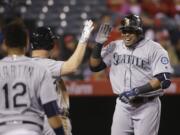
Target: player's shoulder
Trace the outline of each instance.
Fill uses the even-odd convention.
[[[47,58],[34,57],[32,59],[35,61],[37,61],[39,62],[40,61],[44,62],[49,61],[47,62],[51,61],[55,61],[55,60]]]
[[[113,41],[112,41],[107,45],[112,46],[118,46],[123,44],[123,40],[115,40]]]
[[[47,58],[39,58],[35,57],[37,58],[33,58],[33,60],[39,63],[40,63],[48,68],[49,67],[50,67],[55,64],[61,64],[65,61],[59,61]]]
[[[148,41],[148,45],[151,49],[151,51],[153,51],[157,52],[161,51],[166,53],[167,51],[163,48],[161,44],[153,40],[149,39]]]
[[[27,65],[28,67],[28,65],[32,67],[38,67],[36,68],[41,67],[43,66],[33,60],[33,58],[25,56],[19,56],[15,57],[7,56],[8,57],[4,57],[1,61],[0,59],[0,62],[7,63],[12,63],[19,64],[19,63],[23,65]]]
[[[151,39],[144,39],[148,41],[148,44],[152,45],[151,46],[151,47],[158,48],[162,48],[160,44],[157,42]]]
[[[105,48],[110,51],[110,52],[114,50],[115,48],[120,47],[123,45],[123,40],[114,40],[116,41],[111,41],[109,44],[104,47]]]
[[[32,63],[30,64],[37,68],[43,71],[43,70],[46,71],[48,69],[41,64],[41,63],[36,61],[32,58],[31,57],[29,62]]]

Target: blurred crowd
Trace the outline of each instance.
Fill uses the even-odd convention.
[[[113,40],[121,39],[121,34],[119,30],[121,19],[124,15],[131,13],[135,14],[140,15],[143,21],[144,25],[143,25],[145,36],[154,40],[158,42],[168,51],[171,63],[174,69],[174,77],[180,77],[180,0],[106,0],[107,11],[103,13],[101,17],[97,19],[93,18],[89,18],[94,21],[94,25],[95,29],[94,29],[86,51],[86,54],[84,58],[83,63],[75,74],[67,77],[66,79],[75,80],[102,80],[108,78],[108,71],[104,71],[97,73],[92,73],[88,66],[88,60],[92,49],[95,44],[94,40],[100,24],[105,23],[110,23],[113,27],[108,40],[107,44]],[[62,35],[59,35],[59,39],[55,41],[55,46],[52,51],[54,58],[58,60],[67,60],[72,54],[76,48],[77,43],[79,35],[76,35],[72,33],[66,33]],[[0,44],[2,43],[3,37],[1,29],[4,23],[0,18]]]

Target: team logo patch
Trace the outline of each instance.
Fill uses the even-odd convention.
[[[161,59],[161,63],[164,64],[168,64],[169,62],[168,58],[166,57],[162,57]]]
[[[127,18],[125,18],[125,26],[129,26],[130,24],[130,20]]]

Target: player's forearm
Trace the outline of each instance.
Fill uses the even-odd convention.
[[[91,67],[95,67],[99,66],[102,60],[101,58],[93,58],[91,55],[89,63]]]
[[[79,66],[80,65],[82,61],[86,50],[87,42],[81,43],[82,42],[78,43],[78,46],[75,51],[73,55],[69,58],[68,63],[69,61],[69,66],[72,66],[72,70],[76,71]]]
[[[58,128],[62,126],[62,122],[61,117],[57,115],[58,116],[55,116],[48,118],[48,121],[51,127],[54,129]]]
[[[85,25],[80,38],[78,45],[75,51],[71,57],[64,63],[61,69],[61,75],[64,75],[69,74],[75,72],[81,63],[83,59],[84,54],[86,49],[87,43],[90,36],[91,32],[92,31],[94,27],[93,28],[93,23],[90,19],[89,21],[86,21],[84,25]]]
[[[138,87],[134,88],[134,90],[137,95],[142,94],[153,91],[157,90],[161,88],[161,89],[165,89],[169,87],[171,83],[170,78],[170,73],[162,73],[157,75],[156,76],[156,77],[148,82],[148,83]]]
[[[101,56],[101,52],[103,45],[104,44],[97,43],[93,49],[90,59],[89,64],[91,71],[96,72],[98,72],[106,68],[106,65],[103,61]]]
[[[138,87],[136,89],[137,94],[142,94],[153,91],[157,90],[161,88],[160,83],[160,81],[158,79],[154,78],[155,79],[150,80],[148,83]]]
[[[53,129],[56,134],[57,135],[65,135],[64,129],[63,126],[62,120],[60,116],[55,116],[48,118],[48,121],[50,125]]]
[[[101,56],[101,52],[103,45],[104,44],[97,43],[96,44],[93,49],[92,52],[90,59],[90,62],[89,63],[91,67],[95,67],[99,66],[102,60]]]
[[[150,80],[149,83],[151,86],[153,90],[157,90],[161,88],[160,81],[159,80],[155,78],[155,79]]]
[[[55,133],[57,134],[55,135],[64,135],[64,131],[62,121],[60,116],[60,112],[57,101],[55,100],[52,101],[47,103],[45,103],[43,104],[43,108],[46,115],[48,119],[49,125],[53,128]]]
[[[98,72],[106,68],[107,67],[105,63],[104,63],[102,59],[97,59],[91,58],[90,63],[90,67],[91,71],[96,72]]]
[[[83,59],[85,52],[86,48],[87,44],[86,46],[87,43],[79,43],[78,46],[73,54],[63,65],[61,71],[61,75],[65,75],[70,74],[76,71],[81,63]]]

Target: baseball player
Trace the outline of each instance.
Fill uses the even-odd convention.
[[[66,135],[72,135],[71,130],[72,132],[72,127],[71,122],[69,116],[69,96],[65,86],[64,81],[60,78],[56,80],[57,90],[59,97],[59,103],[61,115],[61,119],[63,127],[65,134]],[[43,130],[44,135],[55,135],[53,131],[48,122],[45,122],[44,125],[44,132]]]
[[[90,21],[86,21],[82,34],[76,49],[73,55],[66,61],[56,61],[51,59],[47,59],[50,57],[50,53],[54,45],[53,40],[55,37],[50,28],[42,27],[37,28],[37,29],[33,34],[31,42],[32,46],[32,57],[34,57],[34,60],[40,63],[49,69],[55,81],[57,88],[57,90],[59,97],[60,108],[65,132],[66,135],[71,135],[71,126],[70,121],[68,117],[69,103],[67,92],[65,92],[65,87],[62,80],[61,81],[61,76],[67,75],[76,71],[82,60],[84,55],[87,44],[87,42],[90,36],[90,34],[93,29],[93,22],[89,20]],[[48,123],[45,123],[45,127],[44,132],[45,135],[53,135],[52,129],[48,128]]]
[[[44,111],[46,115],[51,126],[56,134],[57,135],[64,135],[64,131],[62,126],[62,122],[60,118],[60,114],[57,101],[58,98],[53,80],[50,73],[47,69],[40,65],[32,59],[25,56],[25,49],[27,45],[28,41],[28,34],[26,28],[18,23],[14,22],[7,25],[3,31],[4,37],[4,45],[8,54],[9,55],[0,61],[0,135],[42,135],[43,126],[44,120]]]
[[[96,39],[97,44],[93,50],[90,60],[90,67],[92,71],[97,72],[106,68],[106,67],[110,67],[109,75],[112,88],[114,93],[118,95],[111,129],[111,135],[157,135],[159,126],[161,109],[161,104],[159,98],[163,93],[163,89],[165,89],[169,87],[171,83],[170,78],[171,68],[168,55],[166,51],[162,48],[160,44],[144,37],[142,26],[142,21],[140,17],[136,15],[132,14],[125,16],[122,20],[120,29],[122,33],[122,40],[113,41],[106,46],[102,48],[103,44],[108,39],[108,34],[111,29],[109,24],[105,24],[101,25],[98,33]]]

